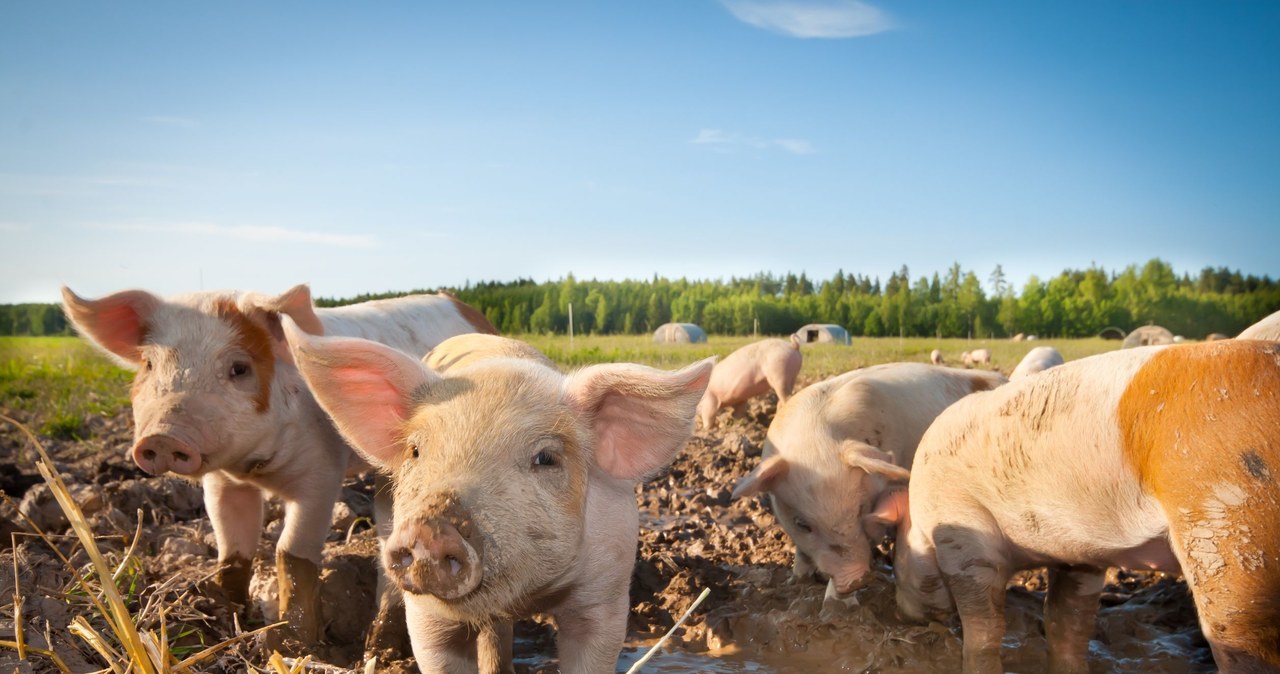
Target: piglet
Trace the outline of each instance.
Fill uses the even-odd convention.
[[[778,397],[780,405],[791,397],[802,362],[799,339],[793,334],[789,340],[771,338],[751,343],[736,350],[715,366],[706,392],[698,405],[698,413],[706,429],[715,428],[717,411],[724,407],[734,407],[735,418],[745,415],[747,401],[772,389]]]
[[[341,433],[368,460],[393,477],[395,522],[382,559],[388,573],[404,592],[412,648],[422,673],[510,669],[509,644],[477,643],[484,627],[539,611],[556,618],[560,663],[565,672],[612,672],[624,639],[629,608],[629,584],[639,536],[634,486],[669,463],[691,434],[695,406],[711,377],[711,359],[671,373],[633,364],[595,365],[565,376],[523,348],[505,348],[492,340],[440,374],[395,349],[360,339],[314,338],[292,329],[289,335],[300,370]],[[448,341],[438,346],[439,361],[454,361]]]

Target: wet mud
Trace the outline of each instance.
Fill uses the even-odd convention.
[[[618,663],[623,672],[666,632],[705,587],[711,595],[643,671],[650,672],[954,672],[960,669],[961,638],[958,621],[917,625],[897,619],[887,545],[875,558],[872,583],[855,593],[856,605],[824,603],[825,582],[791,575],[792,549],[762,497],[730,501],[733,484],[756,464],[775,405],[771,396],[753,400],[746,419],[732,419],[726,409],[715,431],[698,430],[668,471],[636,489],[643,531],[632,583],[629,641]],[[94,421],[95,436],[86,442],[50,441],[48,446],[61,473],[101,537],[101,547],[118,561],[138,531],[137,564],[128,568],[125,586],[141,628],[157,630],[164,619],[176,645],[197,648],[264,624],[276,616],[274,544],[282,525],[279,505],[268,506],[266,533],[255,562],[248,619],[242,624],[217,585],[214,538],[203,508],[199,486],[181,479],[145,476],[126,456],[132,435],[127,411],[114,418]],[[75,567],[87,570],[88,561],[36,470],[20,434],[5,427],[0,430],[0,477],[14,505],[0,505],[0,642],[14,637],[14,556],[24,625],[30,644],[56,650],[74,672],[101,669],[101,661],[66,625],[80,614],[105,631],[70,572],[15,510],[15,506],[49,534]],[[1090,649],[1092,672],[1211,672],[1214,668],[1185,584],[1174,575],[1111,571]],[[377,541],[372,530],[372,479],[350,479],[335,512],[321,572],[321,611],[325,643],[308,651],[314,660],[342,668],[361,667],[364,633],[374,616]],[[1044,572],[1024,572],[1011,585],[1007,600],[1006,672],[1042,672],[1047,668],[1043,623]],[[518,623],[515,653],[518,672],[557,672],[551,619],[537,618]],[[259,636],[233,646],[199,669],[211,672],[241,672],[264,666],[275,642]],[[48,660],[34,654],[22,662],[12,650],[0,648],[0,672],[57,672]],[[412,659],[379,663],[378,672],[416,672]]]

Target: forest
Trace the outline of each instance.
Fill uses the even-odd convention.
[[[845,327],[854,336],[1006,337],[1020,333],[1051,337],[1087,337],[1113,326],[1127,331],[1153,323],[1189,338],[1200,339],[1213,332],[1231,335],[1280,308],[1280,285],[1268,276],[1243,275],[1223,267],[1204,267],[1198,274],[1178,273],[1164,260],[1153,259],[1142,265],[1130,265],[1118,272],[1094,266],[1081,270],[1065,270],[1052,278],[1029,277],[1020,289],[1008,282],[999,264],[985,279],[955,263],[947,270],[913,278],[905,265],[886,280],[838,270],[830,279],[813,280],[805,275],[761,273],[748,277],[710,280],[666,279],[607,281],[577,279],[572,273],[556,281],[537,282],[529,279],[338,298],[316,297],[317,306],[334,306],[418,292],[448,291],[481,311],[504,334],[567,333],[571,310],[575,334],[641,334],[669,321],[698,323],[711,335],[787,334],[807,323],[834,323]],[[64,335],[72,332],[57,304],[0,305],[0,335]]]

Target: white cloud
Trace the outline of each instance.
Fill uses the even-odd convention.
[[[694,144],[714,146],[726,151],[733,146],[744,146],[759,149],[777,148],[795,155],[813,154],[816,150],[808,140],[787,138],[768,139],[727,132],[719,129],[701,129],[698,133],[690,142]]]
[[[159,125],[182,129],[194,129],[203,126],[198,120],[182,117],[158,115],[144,117],[143,121]]]
[[[161,225],[130,224],[120,225],[98,225],[104,229],[155,232],[159,233],[208,235],[235,238],[258,242],[284,242],[309,243],[325,245],[368,248],[376,246],[376,240],[372,236],[341,234],[289,229],[271,226],[230,226],[202,223],[174,223]]]
[[[799,38],[847,38],[869,36],[894,28],[894,23],[887,13],[867,3],[856,0],[817,0],[797,1],[743,0],[722,0],[722,4],[739,20],[756,27]]]

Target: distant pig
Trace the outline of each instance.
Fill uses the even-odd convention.
[[[77,331],[125,367],[138,370],[130,393],[135,423],[134,462],[151,474],[170,472],[202,481],[206,506],[216,536],[220,566],[217,578],[232,600],[246,606],[253,559],[262,533],[264,495],[277,495],[284,501],[284,527],[276,552],[281,615],[303,642],[314,642],[320,637],[317,603],[321,552],[344,475],[368,468],[343,440],[317,404],[294,364],[281,328],[281,316],[288,316],[306,332],[375,337],[402,350],[422,354],[450,335],[494,329],[477,311],[448,296],[414,296],[328,309],[313,309],[309,288],[301,284],[278,296],[224,291],[197,292],[164,299],[142,290],[127,290],[91,301],[62,288],[65,312]],[[389,498],[378,502],[379,515],[388,518]]]
[[[1007,382],[1000,373],[930,366],[922,363],[893,363],[856,370],[807,387],[780,408],[768,430],[760,465],[737,485],[732,495],[737,498],[768,491],[778,521],[796,545],[796,576],[810,576],[814,566],[830,578],[828,592],[842,598],[867,583],[872,545],[861,516],[871,513],[892,482],[906,481],[919,440],[933,419],[952,403],[973,392],[991,389]],[[869,532],[878,536],[884,532],[873,526]]]
[[[934,365],[943,365],[945,364],[942,353],[939,349],[933,349],[930,354],[930,362]]]
[[[985,348],[981,348],[964,352],[961,357],[965,367],[971,367],[977,365],[990,365],[992,361],[991,352]]]
[[[716,414],[721,407],[733,407],[735,416],[740,417],[745,414],[748,399],[773,390],[778,397],[780,405],[790,398],[802,363],[799,338],[792,334],[789,340],[771,338],[749,344],[734,351],[715,366],[706,393],[698,405],[697,411],[706,429],[716,428]]]
[[[712,373],[710,359],[672,373],[632,364],[595,365],[565,376],[524,347],[481,339],[457,349],[448,340],[437,349],[441,362],[469,353],[469,362],[448,366],[442,374],[391,348],[365,340],[310,337],[293,329],[289,336],[302,373],[343,434],[371,462],[393,476],[396,520],[381,561],[404,592],[411,642],[421,672],[510,670],[510,643],[495,643],[486,626],[537,612],[552,614],[558,627],[558,655],[564,672],[612,672],[624,639],[629,609],[629,586],[639,538],[635,485],[669,463],[691,434],[695,408]]]
[[[1053,346],[1039,346],[1030,350],[1010,375],[1010,380],[1020,379],[1062,364],[1065,362],[1061,354]]]
[[[963,628],[965,673],[1000,673],[1006,583],[1017,570],[1048,565],[1050,570],[1044,622],[1052,672],[1088,672],[1089,641],[1108,566],[1183,573],[1194,597],[1203,631],[1221,672],[1280,672],[1280,413],[1280,345],[1268,342],[1228,340],[1195,345],[1135,348],[1078,360],[959,402],[941,414],[922,439],[910,480],[908,499],[885,505],[872,517],[900,527],[895,555],[899,611],[906,617],[943,619],[958,609]]]

